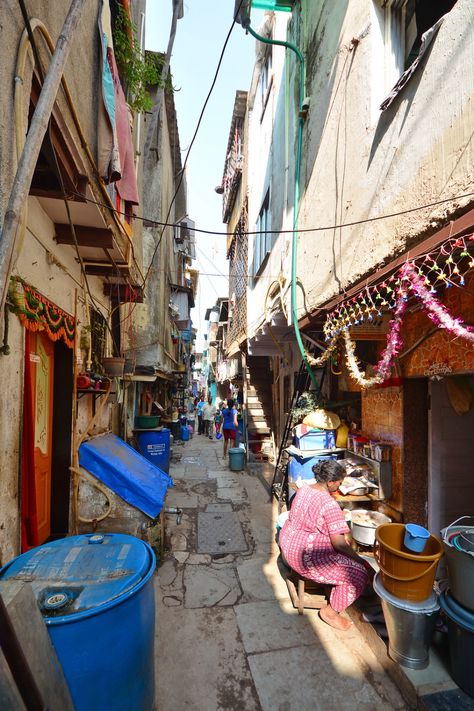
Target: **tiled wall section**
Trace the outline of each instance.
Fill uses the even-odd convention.
[[[398,511],[402,511],[402,457],[403,435],[403,389],[392,387],[388,388],[374,388],[362,392],[362,432],[371,438],[381,440],[392,444],[392,497],[386,502]]]
[[[474,372],[474,348],[472,343],[464,339],[454,338],[447,330],[438,329],[434,334],[428,338],[406,357],[401,359],[402,372],[406,376],[426,376],[427,369],[434,364],[446,364],[455,373]],[[465,323],[474,325],[474,297],[470,294],[474,291],[474,275],[466,281],[466,289],[451,287],[445,291],[443,301],[453,317],[461,317]],[[402,352],[414,344],[424,334],[433,329],[433,323],[428,317],[425,311],[421,310],[406,316],[402,330],[403,344]],[[467,293],[467,288],[471,293]]]

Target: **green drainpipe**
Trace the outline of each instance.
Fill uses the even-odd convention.
[[[304,57],[298,47],[287,41],[274,40],[260,35],[253,30],[248,21],[244,27],[254,38],[265,44],[282,46],[293,51],[298,59],[300,68],[299,109],[296,160],[295,172],[294,205],[292,242],[291,285],[291,308],[293,324],[296,340],[305,366],[315,390],[319,395],[320,389],[315,376],[308,362],[300,332],[297,315],[297,263],[298,219],[300,192],[300,174],[302,154],[302,144],[304,120],[302,113],[305,79]]]

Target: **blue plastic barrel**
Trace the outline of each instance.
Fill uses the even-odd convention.
[[[154,651],[155,617],[153,575],[155,567],[155,556],[148,544],[132,536],[123,534],[97,534],[68,537],[37,547],[13,560],[0,571],[0,590],[3,581],[10,579],[30,582],[67,681],[76,711],[90,711],[95,708],[110,711],[151,711],[154,707]]]
[[[170,430],[165,427],[160,430],[151,430],[135,431],[136,436],[140,453],[164,472],[169,473],[170,457]]]
[[[244,468],[245,458],[245,451],[240,448],[229,448],[229,466],[232,471],[240,471]]]
[[[190,439],[190,435],[189,430],[187,425],[181,425],[181,437],[182,441],[187,441]]]

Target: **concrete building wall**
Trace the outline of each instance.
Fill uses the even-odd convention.
[[[459,0],[447,16],[421,65],[391,106],[382,113],[377,108],[391,87],[384,79],[384,50],[382,12],[377,3],[366,0],[355,3],[344,1],[315,3],[303,0],[301,15],[304,20],[301,39],[307,59],[307,93],[312,100],[305,128],[299,227],[303,229],[333,225],[394,213],[472,191],[473,173],[473,151],[472,140],[474,76],[471,39],[474,28],[474,8],[470,0]],[[395,254],[404,250],[468,204],[471,198],[460,198],[450,202],[387,219],[343,229],[337,228],[303,234],[299,237],[298,275],[303,284],[306,298],[306,310],[300,300],[299,314],[318,306]],[[291,31],[296,34],[295,20]]]
[[[266,106],[263,106],[260,83],[264,53],[255,66],[249,98],[247,182],[249,187],[248,224],[249,232],[255,232],[260,211],[268,189],[270,192],[270,230],[291,229],[291,204],[287,203],[292,178],[288,178],[288,164],[291,141],[291,107],[285,108],[285,51],[274,46],[271,50],[272,58],[272,78]],[[263,308],[268,288],[284,267],[286,254],[286,237],[274,233],[271,240],[271,252],[265,265],[263,265],[255,279],[255,253],[256,235],[249,235],[248,256],[249,281],[247,302],[248,322],[248,336],[254,335],[263,318]],[[287,14],[275,13],[273,23],[273,37],[281,39],[286,36]],[[257,53],[261,51],[261,43],[257,43]]]
[[[74,247],[57,244],[54,238],[54,225],[38,198],[30,197],[27,202],[26,230],[19,230],[13,257],[13,274],[19,276],[69,314],[74,315],[77,290],[78,333],[88,321],[84,284]],[[20,439],[21,435],[25,346],[25,331],[16,315],[8,316],[10,354],[0,356],[0,384],[4,405],[0,410],[0,559],[3,564],[20,551]],[[16,169],[16,141],[26,131],[33,67],[30,53],[27,57],[24,73],[17,75],[17,54],[25,28],[18,3],[11,0],[2,3],[0,30],[0,54],[2,70],[0,74],[0,224],[8,201]],[[97,158],[97,138],[101,120],[98,115],[100,68],[98,22],[99,0],[87,0],[81,20],[75,32],[65,73],[78,119],[93,158]],[[38,17],[55,44],[71,3],[31,0],[27,5],[33,28]],[[86,157],[78,131],[73,123],[71,110],[61,89],[56,100],[56,114],[63,118],[70,136],[70,148],[83,167],[90,183],[96,180],[93,167]],[[110,309],[109,299],[104,294],[102,278],[89,277],[88,282],[94,302],[105,317]],[[92,417],[92,397],[83,397],[77,403],[77,434],[81,436]],[[36,29],[34,33],[45,72],[49,66],[50,54],[42,34]],[[19,84],[23,87],[23,99],[15,115],[12,89]],[[97,430],[108,428],[110,421],[110,407],[106,406],[96,426]],[[79,349],[75,356],[81,362],[83,355]],[[98,211],[87,204],[83,210]]]
[[[87,0],[79,23],[72,40],[71,49],[64,75],[68,83],[84,134],[94,156],[97,157],[97,139],[99,88],[99,43],[98,16],[99,4],[98,0]],[[14,152],[16,143],[12,140],[12,128],[14,124],[13,93],[16,59],[21,36],[25,28],[19,4],[16,0],[5,0],[2,4],[0,34],[2,69],[0,76],[0,95],[2,99],[2,109],[0,121],[0,214],[2,214],[9,197],[16,161]],[[28,5],[30,19],[39,18],[55,43],[62,28],[70,3],[65,1],[59,2],[51,2],[47,0],[31,0]],[[36,31],[35,35],[41,56],[47,59],[49,52],[40,33]],[[31,80],[31,65],[28,61],[29,68],[25,80],[25,96],[29,96],[28,88]],[[84,67],[86,63],[88,81],[84,81]],[[58,98],[60,106],[64,99],[61,94]]]
[[[144,265],[146,272],[155,252],[146,289],[146,302],[148,306],[148,329],[141,335],[137,345],[137,362],[171,370],[175,368],[174,349],[171,338],[169,304],[170,292],[169,281],[176,283],[177,275],[177,255],[174,250],[173,228],[150,224],[150,219],[164,222],[173,198],[175,187],[175,180],[165,104],[163,102],[159,123],[159,146],[157,155],[152,151],[144,160],[144,193],[143,210],[149,220],[144,222],[143,241]],[[184,215],[176,215],[176,205],[172,205],[169,217],[166,221],[171,223]],[[154,252],[159,241],[159,247]]]
[[[0,560],[4,563],[20,552],[20,438],[21,434],[25,345],[25,330],[16,315],[10,314],[8,318],[10,355],[0,355],[0,388],[4,405],[0,409],[0,522]],[[73,316],[75,307],[75,294],[77,290],[79,329],[87,323],[84,291],[81,285],[81,272],[72,247],[58,246],[54,239],[54,226],[36,198],[30,197],[28,201],[28,223],[25,239],[15,265],[14,273],[36,288],[46,297]],[[87,397],[78,401],[77,433],[81,436],[92,417],[92,399]],[[90,277],[89,284],[94,299],[107,313],[107,300],[103,294],[103,285],[101,279]],[[106,429],[109,424],[110,409],[107,405],[97,425],[97,429]],[[79,349],[76,356],[80,360],[82,356]]]

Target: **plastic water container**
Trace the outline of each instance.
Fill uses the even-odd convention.
[[[243,449],[237,448],[229,448],[229,466],[232,471],[240,471],[244,469],[245,461],[245,452]]]
[[[291,455],[288,465],[288,476],[290,482],[296,482],[304,480],[314,480],[315,476],[312,467],[320,461],[326,459],[338,459],[338,454],[328,454],[326,455],[301,457],[297,455]]]
[[[409,550],[416,553],[423,553],[423,552],[430,537],[430,532],[425,528],[417,524],[407,523],[405,527],[404,546]]]
[[[155,567],[155,556],[148,544],[130,535],[118,534],[94,534],[64,538],[33,549],[10,562],[0,572],[0,590],[3,582],[11,579],[30,582],[52,642],[64,672],[76,711],[90,711],[95,708],[110,711],[151,711],[154,707],[154,654],[155,616],[153,574]]]
[[[307,450],[330,449],[336,447],[336,434],[335,430],[312,430],[301,436],[295,435],[293,439],[293,444],[301,450]]]
[[[182,425],[181,428],[181,437],[182,441],[189,441],[190,437],[190,433],[189,429],[187,425]]]
[[[411,602],[397,598],[385,589],[378,574],[374,577],[373,586],[376,594],[380,597],[389,639],[389,656],[403,666],[414,669],[425,669],[429,663],[429,650],[440,607],[436,594],[432,592],[428,598],[421,602]]]
[[[164,472],[169,473],[170,455],[170,430],[165,427],[160,430],[136,431],[135,433],[137,440],[140,453]]]

